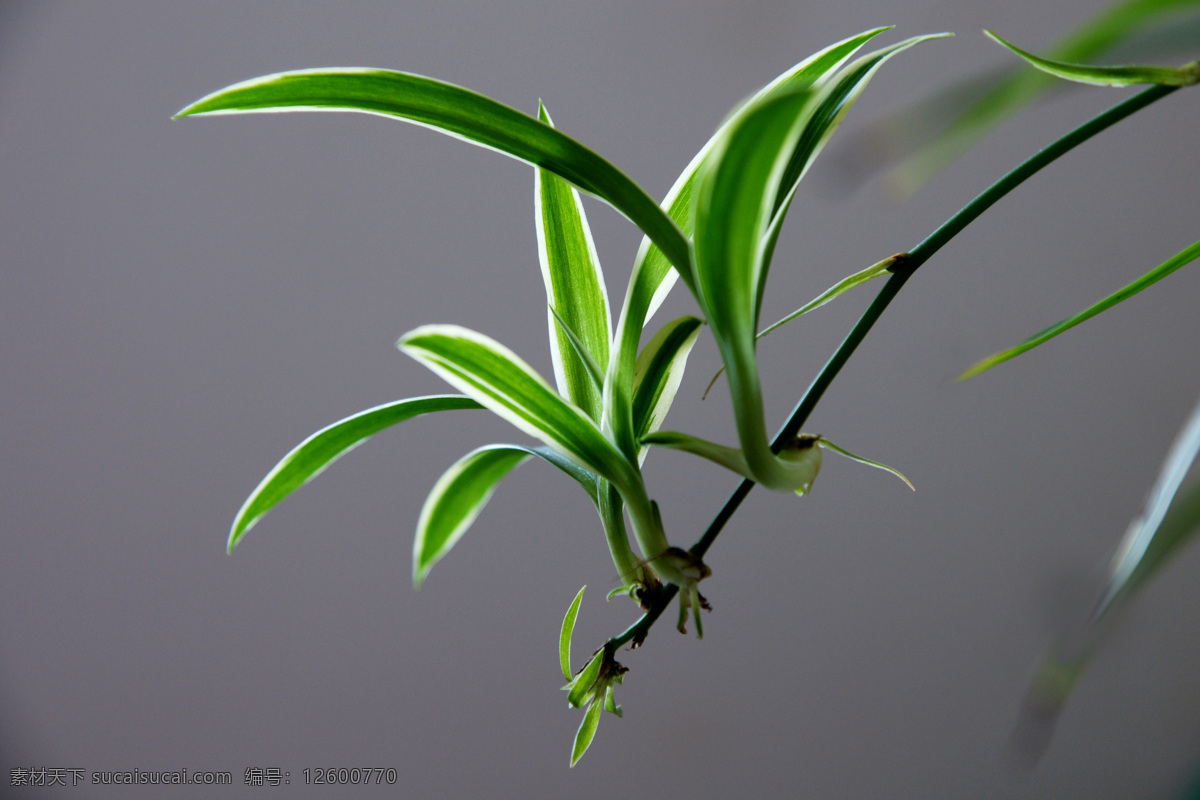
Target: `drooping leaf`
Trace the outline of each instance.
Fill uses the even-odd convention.
[[[756,481],[776,490],[797,490],[801,475],[771,452],[766,429],[755,352],[756,327],[770,259],[784,217],[797,184],[873,74],[888,58],[919,42],[946,35],[939,34],[907,40],[858,59],[829,80],[802,93],[773,93],[748,109],[738,123],[731,126],[709,156],[696,201],[694,262],[700,303],[713,330],[729,376],[741,448]]]
[[[294,491],[318,475],[340,457],[376,433],[418,415],[445,410],[481,408],[480,404],[470,398],[458,395],[436,395],[401,400],[368,409],[334,423],[314,433],[294,448],[277,463],[248,497],[236,515],[228,538],[228,550],[232,551],[244,534],[272,508]]]
[[[788,469],[770,453],[755,352],[756,315],[759,280],[763,271],[763,245],[778,188],[801,130],[802,112],[814,101],[812,91],[773,95],[762,100],[726,133],[711,154],[703,176],[696,205],[695,267],[699,301],[715,337],[729,376],[739,440],[753,479],[771,489],[791,489]]]
[[[909,479],[899,471],[887,465],[855,454],[837,445],[822,435],[818,440],[818,444],[823,448],[831,450],[853,461],[890,473],[904,482],[911,490],[915,491],[915,487]]]
[[[602,410],[601,394],[603,379],[597,383],[592,374],[597,371],[602,375],[608,364],[611,335],[609,303],[602,270],[579,193],[565,181],[540,168],[535,168],[535,215],[540,263],[552,317],[548,321],[555,377],[560,394],[587,412],[593,420],[599,421]],[[547,125],[554,127],[545,107],[539,105],[539,120]],[[577,337],[577,342],[568,341],[571,334]]]
[[[905,160],[890,179],[893,188],[907,197],[1011,116],[1059,84],[1051,76],[1033,69],[1018,69],[995,76],[972,77],[924,103],[881,120],[860,141],[865,143],[851,161],[859,163],[873,155],[861,151],[868,147],[877,154],[876,161]],[[1146,31],[1149,26],[1172,18],[1178,28],[1180,16],[1200,12],[1200,0],[1130,0],[1108,7],[1045,49],[1049,59],[1072,63],[1088,63]]]
[[[573,767],[586,752],[590,746],[596,731],[603,706],[602,701],[594,700],[589,706],[574,739],[570,766]]]
[[[623,451],[632,454],[636,449],[636,438],[631,411],[632,399],[629,393],[641,334],[646,323],[680,276],[694,295],[695,289],[687,269],[681,274],[648,236],[643,240],[637,254],[617,326],[616,341],[605,384],[606,414],[616,440]],[[688,164],[664,199],[663,205],[687,237],[693,234],[693,205],[699,172],[713,146],[736,121],[757,101],[769,93],[780,91],[800,91],[831,74],[870,39],[889,29],[885,27],[870,30],[826,48],[787,70],[756,93],[728,118]]]
[[[1094,66],[1042,58],[1017,47],[991,31],[983,30],[987,36],[1017,55],[1038,70],[1069,81],[1106,86],[1125,86],[1141,84],[1155,84],[1171,86],[1189,86],[1200,82],[1200,62],[1193,62],[1177,68],[1148,65]]]
[[[489,446],[471,452],[452,465],[436,482],[425,502],[418,521],[413,551],[413,576],[414,588],[418,588],[434,565],[455,545],[489,501],[498,483],[514,469],[530,458],[528,451]]]
[[[524,432],[540,440],[569,459],[620,486],[628,483],[633,468],[580,409],[564,400],[527,364],[506,347],[479,333],[454,325],[426,325],[411,331],[398,341],[397,346],[404,352],[424,364],[452,385]]]
[[[414,587],[419,589],[431,569],[458,541],[486,506],[499,482],[531,456],[538,456],[578,481],[595,501],[597,477],[548,447],[531,448],[519,445],[494,444],[479,448],[461,458],[442,475],[428,495],[418,520],[413,551],[413,573]]]
[[[581,602],[586,586],[585,584],[579,591],[570,605],[563,620],[560,632],[559,651],[560,664],[564,679],[570,681],[572,677],[571,668],[571,644],[574,627]]]
[[[728,469],[749,480],[755,479],[741,450],[717,444],[704,439],[679,432],[658,430],[643,437],[640,441],[646,445],[661,446],[683,451],[702,457]]]
[[[1185,265],[1200,257],[1200,240],[1170,258],[1140,278],[1079,313],[1052,326],[1013,347],[995,354],[979,362],[961,374],[957,380],[967,380],[1036,347],[1142,291]]]
[[[604,200],[626,216],[660,247],[671,263],[686,266],[689,260],[687,241],[670,217],[636,184],[601,156],[531,116],[465,88],[411,73],[369,68],[308,69],[272,74],[235,84],[209,95],[182,109],[174,117],[279,111],[355,111],[403,119],[456,136],[546,169],[585,191]]]
[[[703,320],[690,316],[683,316],[669,322],[659,330],[639,355],[634,374],[633,416],[635,429],[639,439],[659,428],[670,408],[684,373],[688,356],[703,324]],[[642,448],[638,457],[644,458],[646,448]]]

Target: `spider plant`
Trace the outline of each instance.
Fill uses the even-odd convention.
[[[637,647],[677,593],[681,632],[690,614],[698,636],[703,634],[699,585],[712,572],[702,557],[753,484],[804,495],[814,485],[825,449],[904,476],[800,429],[829,383],[913,272],[959,231],[1024,179],[1086,139],[1174,89],[1157,86],[1072,132],[1001,179],[909,252],[898,253],[840,283],[799,310],[808,311],[875,277],[889,276],[884,287],[775,438],[768,435],[756,351],[762,301],[778,235],[801,180],[880,66],[905,49],[949,34],[918,36],[854,57],[887,28],[875,28],[829,46],[790,68],[735,108],[684,170],[661,204],[606,159],[555,128],[544,104],[531,116],[458,86],[410,73],[361,68],[309,70],[272,74],[227,87],[184,108],[177,117],[275,111],[356,111],[409,121],[512,156],[534,166],[534,220],[544,286],[553,386],[506,346],[480,332],[454,325],[424,324],[399,337],[397,348],[446,380],[459,393],[401,399],[351,415],[313,434],[286,455],[251,493],[235,517],[227,542],[230,552],[271,508],[357,445],[381,430],[428,412],[486,408],[535,442],[488,444],[465,454],[436,481],[417,518],[412,573],[418,587],[475,521],[504,477],[534,456],[571,476],[592,500],[622,585],[620,589],[645,610],[640,620],[595,651],[581,670],[571,672],[571,639],[584,590],[572,601],[560,631],[560,657],[570,706],[586,709],[571,752],[572,765],[588,750],[603,710],[621,715],[612,693],[626,671],[613,656],[627,642]],[[688,549],[672,543],[641,468],[650,446],[682,449],[730,469],[744,480],[703,537]],[[693,345],[705,326],[713,336],[728,378],[738,439],[737,447],[663,428]],[[616,319],[580,192],[609,203],[645,233]],[[679,317],[647,332],[648,322],[676,281],[681,281],[696,301],[698,314]],[[1123,81],[1161,82],[1168,73],[1142,70],[1124,74]]]

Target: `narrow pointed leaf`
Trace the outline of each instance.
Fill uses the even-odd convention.
[[[756,340],[760,339],[795,319],[832,301],[842,294],[875,278],[890,274],[890,270],[898,260],[899,254],[883,260],[845,278],[829,288],[809,302],[757,333]],[[704,393],[704,398],[725,369],[723,365],[710,381]]]
[[[888,472],[903,481],[911,490],[915,491],[915,487],[910,480],[899,471],[889,466],[852,453],[837,445],[823,436],[818,439],[819,446],[833,451],[849,459],[868,466]]]
[[[396,343],[401,350],[424,364],[458,389],[526,433],[538,439],[576,463],[619,484],[628,479],[632,468],[581,410],[565,401],[528,365],[507,348],[482,334],[455,325],[426,325],[407,334]]]
[[[668,323],[660,329],[640,354],[635,368],[633,410],[634,426],[639,439],[659,428],[669,410],[685,371],[687,359],[703,324],[703,320],[690,316],[683,316]],[[645,447],[639,455],[644,457]]]
[[[419,415],[436,411],[481,408],[480,404],[470,398],[458,395],[437,395],[404,399],[365,410],[334,423],[314,433],[289,452],[266,476],[248,497],[235,517],[228,540],[228,550],[232,551],[244,534],[272,508],[298,488],[314,478],[335,461],[373,435],[389,427]]]
[[[553,306],[549,306],[549,313],[551,317],[551,324],[557,327],[557,333],[561,336],[555,336],[553,348],[559,347],[562,339],[566,340],[574,355],[577,367],[581,368],[584,376],[590,381],[590,385],[594,391],[592,397],[585,397],[585,402],[592,401],[598,406],[600,394],[603,386],[603,373],[600,367],[595,361],[578,335],[561,316]],[[593,419],[598,420],[598,416],[593,415]]]
[[[905,160],[891,180],[894,189],[908,196],[1014,114],[1060,84],[1047,74],[1033,69],[1021,69],[997,76],[974,77],[954,86],[929,102],[881,121],[870,137],[875,150],[886,150]],[[1150,25],[1188,13],[1194,15],[1200,8],[1200,0],[1130,0],[1108,7],[1058,40],[1045,51],[1049,59],[1073,63],[1088,62],[1143,33]]]
[[[565,181],[538,167],[535,171],[535,214],[540,264],[551,313],[561,318],[561,326],[552,318],[548,320],[553,364],[559,392],[598,421],[602,410],[601,394],[603,379],[596,380],[593,373],[598,372],[602,375],[608,364],[611,335],[609,303],[602,270],[579,193]],[[553,124],[544,106],[539,106],[539,120],[549,126]],[[578,338],[575,342],[567,340],[570,334]]]
[[[687,267],[681,273],[672,267],[672,262],[648,236],[643,240],[637,254],[617,326],[615,352],[606,377],[605,395],[607,424],[612,427],[616,440],[625,452],[634,453],[636,440],[631,411],[632,398],[628,392],[643,327],[681,276],[693,295],[696,290]],[[831,45],[784,72],[753,96],[725,121],[685,168],[662,202],[669,215],[679,226],[686,237],[693,234],[694,202],[699,172],[713,147],[730,127],[757,101],[769,93],[802,90],[832,73],[868,41],[889,28],[877,28]]]
[[[1016,46],[989,30],[983,30],[987,36],[1023,59],[1030,65],[1043,72],[1069,81],[1106,86],[1124,86],[1142,84],[1155,84],[1171,86],[1189,86],[1200,82],[1200,62],[1193,62],[1178,68],[1144,65],[1109,66],[1105,67],[1072,63],[1039,57]]]
[[[1138,586],[1131,582],[1160,529],[1180,485],[1200,452],[1200,404],[1198,404],[1173,443],[1154,486],[1151,490],[1143,513],[1131,523],[1113,561],[1108,582],[1092,618],[1098,618],[1107,612],[1118,595],[1127,595]],[[1143,580],[1152,573],[1153,569],[1143,569],[1140,574]],[[1160,545],[1156,557],[1161,562],[1164,552]]]
[[[756,338],[760,339],[791,321],[830,302],[846,292],[879,277],[890,274],[890,270],[898,260],[897,256],[892,256],[858,272],[851,274],[826,290],[809,302],[757,333]]]
[[[462,458],[443,474],[429,494],[419,517],[414,544],[413,573],[414,585],[418,590],[432,568],[457,542],[486,506],[499,482],[531,456],[537,456],[578,481],[595,503],[598,477],[548,447],[529,447],[511,444],[494,444],[476,449]]]
[[[763,245],[777,190],[800,132],[802,113],[813,100],[811,91],[770,96],[760,102],[735,125],[713,151],[703,177],[696,208],[695,266],[700,304],[711,327],[729,375],[739,439],[753,479],[772,489],[793,489],[787,468],[769,450],[755,351],[756,317],[759,281],[763,267]]]
[[[1200,241],[1198,241],[1123,288],[1081,312],[1054,325],[1013,347],[995,354],[981,361],[962,373],[957,380],[967,380],[1036,347],[1142,291],[1185,265],[1200,257]]]
[[[418,521],[413,552],[413,576],[414,588],[418,588],[434,565],[456,544],[487,504],[500,481],[530,457],[528,451],[489,446],[473,451],[457,461],[436,482],[425,502]]]
[[[577,675],[569,686],[568,701],[569,705],[576,708],[580,707],[586,702],[598,678],[604,658],[604,652],[602,648]]]
[[[604,704],[604,710],[615,715],[619,718],[623,718],[623,708],[615,703],[615,694],[614,687],[611,686],[607,688]]]
[[[680,432],[659,430],[642,438],[642,443],[647,445],[662,446],[687,452],[703,457],[750,480],[754,479],[744,456],[740,450],[718,444]]]
[[[560,632],[559,651],[560,664],[564,679],[570,681],[572,677],[571,668],[571,644],[574,627],[581,602],[586,586],[585,584],[579,591],[570,605],[563,620]]]
[[[596,700],[588,707],[574,740],[570,766],[573,768],[578,761],[587,751],[594,737],[598,724],[603,705],[600,701]]]
[[[670,262],[686,267],[689,260],[687,241],[670,217],[636,184],[601,156],[529,115],[464,88],[412,73],[366,68],[337,68],[304,70],[272,74],[235,84],[206,96],[178,112],[175,118],[202,115],[283,111],[343,111],[362,112],[407,120],[482,145],[553,172],[577,187],[608,202],[643,230],[662,250]]]

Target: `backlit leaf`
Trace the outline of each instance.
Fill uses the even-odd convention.
[[[572,677],[571,668],[571,644],[574,627],[581,602],[586,586],[585,584],[579,591],[570,605],[563,620],[560,632],[559,650],[560,664],[564,679],[570,681]]]
[[[481,408],[480,404],[467,397],[456,395],[437,395],[405,399],[371,408],[334,423],[314,433],[289,452],[266,476],[248,497],[235,517],[228,540],[228,550],[232,551],[246,532],[273,507],[295,490],[315,477],[340,457],[376,433],[415,416],[436,411]]]
[[[1046,73],[1069,81],[1106,86],[1125,86],[1141,84],[1155,84],[1171,86],[1189,86],[1200,82],[1200,62],[1195,62],[1176,68],[1147,65],[1107,66],[1094,66],[1042,58],[1017,47],[991,31],[985,30],[986,35],[1023,59],[1032,66]]]

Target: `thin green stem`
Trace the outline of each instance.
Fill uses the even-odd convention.
[[[1175,91],[1178,87],[1154,86],[1122,102],[1078,127],[1037,153],[994,183],[935,230],[907,254],[899,254],[897,263],[891,268],[893,274],[809,387],[772,443],[772,450],[777,452],[798,433],[831,383],[905,283],[929,258],[996,202],[1053,161],[1107,128]],[[676,593],[676,586],[667,586],[648,599],[648,611],[624,632],[608,641],[605,646],[610,654],[628,641],[640,643]],[[703,535],[690,549],[693,554],[703,556],[755,484],[744,479],[733,492]]]

